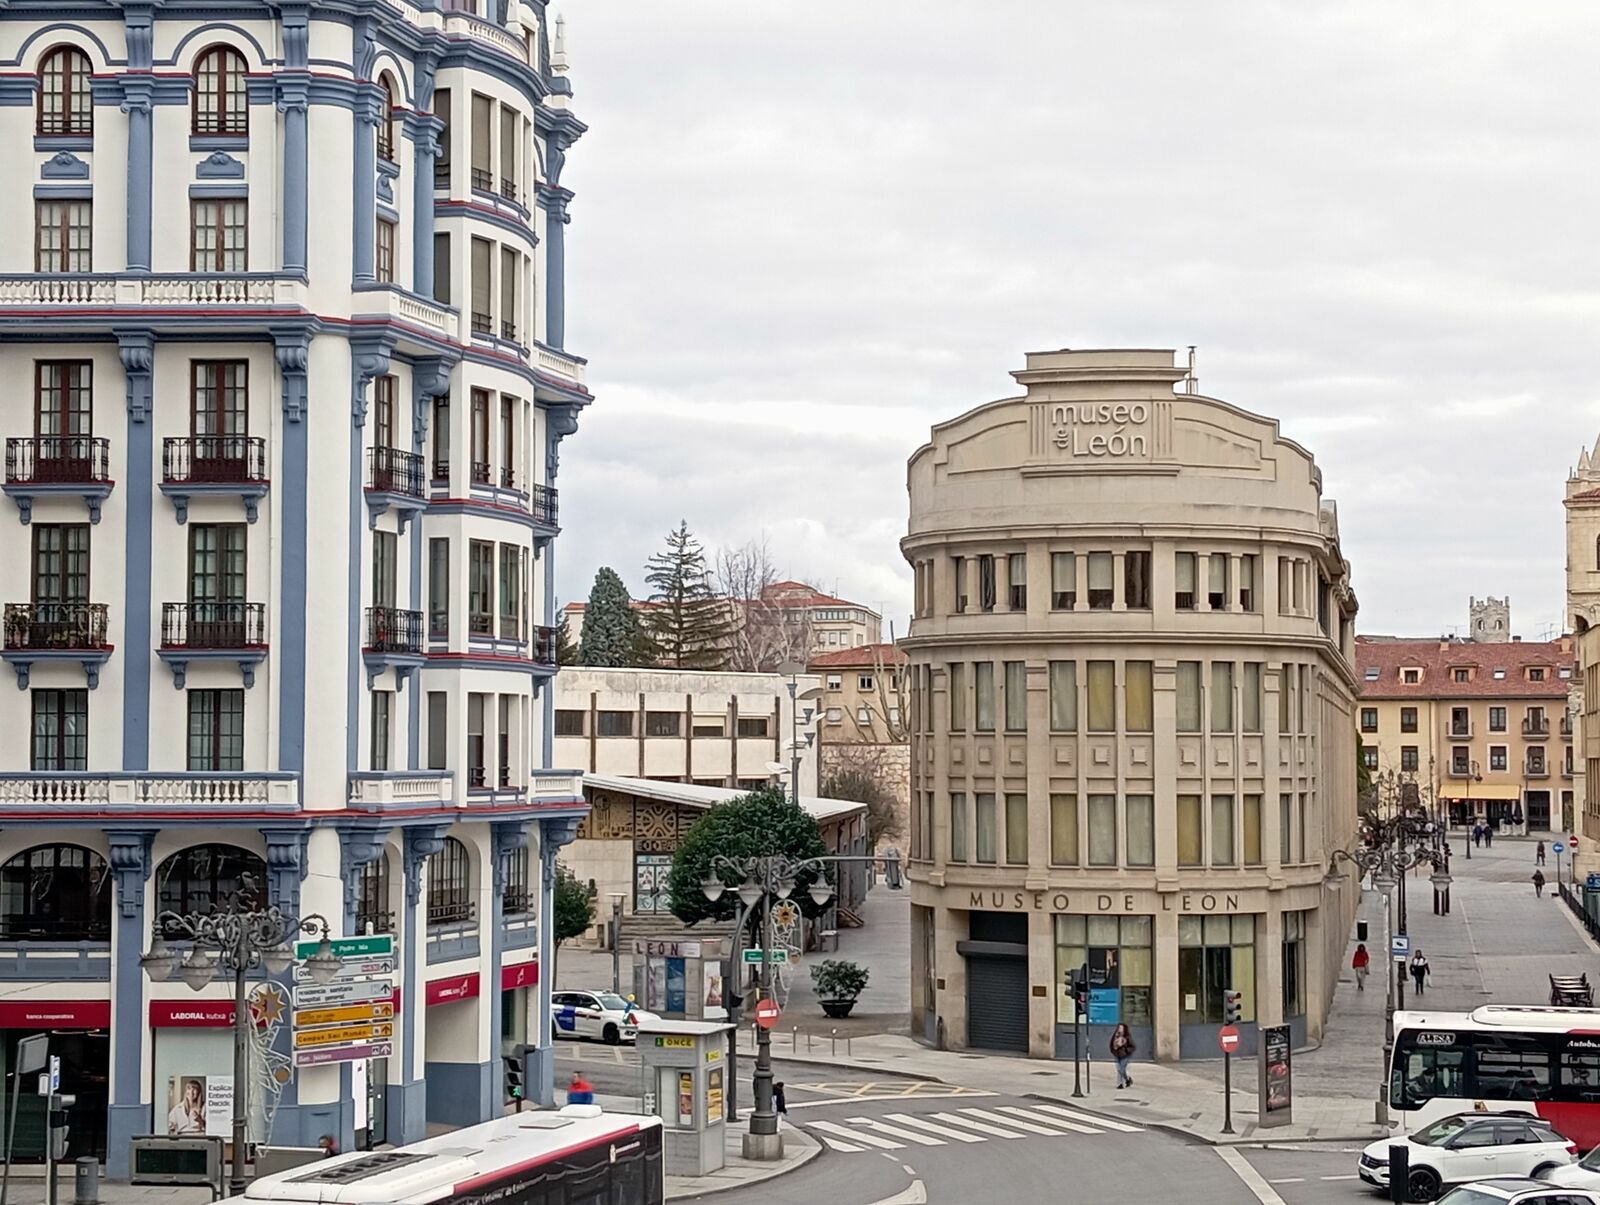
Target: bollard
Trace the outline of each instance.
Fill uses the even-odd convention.
[[[830,1029],[830,1057],[836,1055],[837,1049],[837,1027]]]
[[[812,1050],[814,1041],[814,1033],[808,1030],[808,1053]]]
[[[798,1027],[792,1027],[791,1036],[791,1048],[792,1052],[797,1050],[798,1034]]]
[[[99,1163],[94,1156],[79,1157],[75,1162],[74,1191],[74,1205],[98,1205]]]

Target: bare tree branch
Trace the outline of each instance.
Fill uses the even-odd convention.
[[[779,580],[765,533],[741,546],[719,549],[714,559],[711,574],[716,591],[730,602],[735,622],[729,646],[729,669],[745,672],[770,672],[787,660],[806,662],[812,653],[812,622],[808,607],[785,607],[769,597],[769,589]]]

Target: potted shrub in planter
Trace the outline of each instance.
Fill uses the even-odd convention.
[[[857,999],[868,983],[869,971],[857,963],[840,960],[827,960],[810,968],[815,990],[826,1016],[833,1018],[848,1017]]]

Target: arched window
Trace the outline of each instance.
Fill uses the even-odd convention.
[[[111,887],[106,861],[97,853],[77,845],[40,845],[17,854],[0,867],[0,940],[108,941],[111,913]]]
[[[474,918],[474,910],[470,887],[470,866],[467,848],[458,839],[445,837],[441,851],[429,857],[427,864],[428,908],[427,919],[429,925],[441,925],[468,922]]]
[[[157,868],[157,913],[169,911],[181,914],[206,913],[226,910],[236,895],[244,908],[260,908],[266,903],[266,863],[257,855],[235,846],[220,844],[206,844],[187,848],[170,856]],[[166,935],[180,936],[175,931]]]
[[[377,154],[388,162],[396,162],[395,110],[395,87],[393,77],[386,73],[379,77],[379,84],[383,91],[383,104],[382,121],[378,128],[377,141]]]
[[[390,906],[390,882],[388,853],[384,853],[377,860],[363,864],[357,890],[356,925],[358,933],[386,934],[393,932],[394,914]]]
[[[90,88],[90,65],[86,55],[75,47],[61,46],[50,51],[41,62],[37,108],[37,132],[42,135],[90,135],[93,128],[93,112]]]
[[[192,129],[195,134],[216,134],[239,135],[248,133],[248,116],[245,63],[241,55],[227,46],[216,46],[205,51],[196,62]]]

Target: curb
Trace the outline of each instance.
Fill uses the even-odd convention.
[[[823,1150],[821,1143],[806,1135],[812,1144],[809,1150],[786,1166],[763,1177],[713,1186],[696,1190],[689,1194],[678,1196],[668,1192],[663,1198],[668,1201],[694,1201],[716,1196],[726,1192],[768,1184],[804,1167],[821,1155]]]

